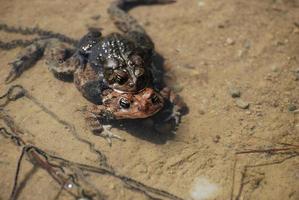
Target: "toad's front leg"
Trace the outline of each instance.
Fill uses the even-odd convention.
[[[101,105],[94,105],[87,107],[87,108],[84,114],[85,114],[85,119],[87,124],[92,132],[96,135],[98,135],[105,138],[108,142],[111,147],[112,143],[111,139],[113,138],[125,141],[124,139],[110,131],[112,126],[109,123],[114,120],[115,120],[115,118],[112,112],[108,110],[105,106]],[[109,125],[103,125],[102,123],[108,124]]]
[[[169,107],[163,112],[165,112],[169,113],[168,117],[165,118],[164,121],[168,121],[172,119],[176,120],[175,121],[175,125],[178,125],[180,122],[181,117],[188,112],[188,108],[186,104],[179,95],[175,94],[172,90],[170,90],[167,86],[160,91],[161,94],[164,98],[170,105],[166,106]]]

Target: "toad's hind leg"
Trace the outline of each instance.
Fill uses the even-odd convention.
[[[174,0],[114,0],[108,9],[108,12],[118,29],[125,33],[126,36],[133,41],[137,46],[143,50],[144,56],[145,61],[149,61],[153,60],[158,63],[149,67],[153,76],[153,80],[155,89],[161,90],[164,86],[164,80],[163,82],[164,73],[164,69],[162,68],[163,60],[164,60],[159,54],[155,53],[154,48],[154,43],[141,25],[137,21],[137,20],[128,14],[127,11],[135,6],[141,5],[162,4],[167,4],[177,2]],[[156,59],[152,59],[154,55]]]
[[[138,23],[136,19],[131,16],[127,13],[128,10],[133,7],[139,5],[160,4],[164,4],[176,2],[173,0],[115,0],[110,6],[108,9],[108,12],[111,18],[114,22],[118,29],[127,34],[127,37],[133,40],[137,45],[137,46],[141,47],[146,50],[150,50],[154,49],[154,45],[152,41],[142,26]]]
[[[45,49],[48,42],[48,40],[40,40],[33,43],[24,49],[24,51],[20,52],[15,60],[10,63],[11,66],[11,70],[5,80],[6,83],[9,83],[13,81],[17,78],[26,70],[35,64],[43,55]]]
[[[72,79],[73,75],[76,70],[80,65],[80,61],[79,57],[74,54],[75,50],[68,48],[65,44],[61,43],[55,43],[53,42],[48,45],[48,47],[45,51],[45,59],[49,69],[55,76],[56,78],[65,80]]]
[[[66,48],[66,46],[57,39],[43,39],[35,42],[30,45],[20,52],[16,59],[10,63],[11,67],[11,70],[6,78],[6,83],[10,83],[17,78],[26,70],[34,65],[44,54],[46,57],[46,61],[49,66],[50,71],[51,71],[56,75],[68,75],[73,74],[77,65],[77,58],[68,59],[73,52],[73,50]]]
[[[108,12],[110,16],[114,22],[117,27],[118,28],[122,31],[126,33],[127,32],[138,32],[145,33],[145,31],[142,26],[138,23],[136,19],[129,15],[126,11],[133,7],[138,5],[155,4],[163,4],[172,3],[176,1],[174,0],[117,0],[113,1],[108,9]]]

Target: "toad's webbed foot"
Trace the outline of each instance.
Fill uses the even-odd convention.
[[[112,145],[112,140],[113,138],[118,139],[124,141],[125,141],[124,139],[117,135],[112,132],[111,131],[112,126],[110,125],[102,125],[102,130],[100,134],[98,135],[105,138],[110,146]],[[98,134],[96,133],[94,132],[94,134]]]
[[[35,64],[42,56],[44,52],[47,42],[47,40],[41,40],[36,42],[35,42],[27,47],[26,47],[24,51],[20,52],[16,59],[10,63],[11,67],[11,70],[5,80],[7,84],[13,81],[17,78],[26,70]]]
[[[170,119],[174,119],[175,121],[175,125],[177,126],[180,122],[180,121],[182,114],[180,111],[180,107],[176,106],[178,105],[173,105],[172,111],[171,109],[169,116],[164,120],[166,122],[172,120]]]
[[[170,103],[170,108],[165,110],[164,112],[166,112],[168,116],[164,119],[165,122],[169,121],[173,119],[174,119],[176,127],[180,122],[181,118],[181,117],[188,112],[188,108],[187,106],[180,96],[176,94],[171,90],[169,88],[165,87],[160,92],[161,94],[164,98],[166,100]]]
[[[85,119],[87,124],[94,135],[97,135],[102,137],[105,138],[110,146],[112,145],[112,138],[117,139],[122,141],[126,141],[124,139],[119,136],[115,134],[111,131],[112,126],[110,125],[103,125],[102,126],[101,121],[107,121],[111,120],[111,118],[110,113],[106,112],[102,107],[101,105],[98,106],[88,107],[85,113]]]

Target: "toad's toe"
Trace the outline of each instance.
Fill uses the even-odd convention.
[[[105,138],[110,146],[112,145],[112,140],[113,138],[116,139],[123,141],[125,141],[125,139],[124,139],[118,135],[114,134],[111,130],[112,126],[110,125],[102,125],[101,130],[101,131],[98,135],[94,129],[93,132],[97,135],[101,136],[101,137]]]

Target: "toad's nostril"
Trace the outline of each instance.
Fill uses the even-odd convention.
[[[154,94],[153,94],[150,99],[151,99],[151,100],[153,104],[157,104],[161,103],[161,102],[158,96]]]

